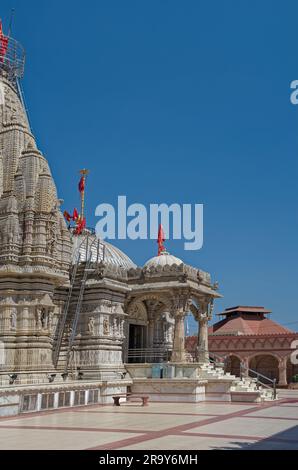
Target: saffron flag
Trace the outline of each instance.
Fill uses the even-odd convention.
[[[158,245],[158,255],[162,254],[160,253],[164,251],[165,251],[165,247],[164,247],[163,243],[165,240],[165,236],[163,228],[161,224],[159,226],[158,233],[158,237],[157,241]]]
[[[86,220],[84,216],[82,219],[80,217],[77,223],[76,229],[75,232],[76,235],[80,235],[84,229],[86,225]]]
[[[9,38],[3,35],[2,22],[0,19],[0,61],[3,62],[5,56],[7,51]]]
[[[84,176],[82,176],[79,182],[78,188],[80,193],[82,193],[84,191],[85,187],[85,180]]]
[[[79,217],[79,216],[78,212],[76,208],[74,208],[73,213],[73,217],[72,217],[75,222]]]
[[[65,210],[63,214],[67,222],[70,222],[72,218],[72,216]]]

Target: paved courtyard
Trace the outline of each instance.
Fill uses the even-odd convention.
[[[260,404],[212,403],[193,404],[187,403],[150,403],[148,407],[143,407],[138,403],[123,404],[119,407],[97,405],[32,414],[24,414],[20,417],[0,418],[0,449],[70,449],[107,450],[154,450],[165,449],[172,450],[192,449],[196,450],[229,449],[298,449],[298,391],[285,391],[280,393],[280,401],[273,403]]]

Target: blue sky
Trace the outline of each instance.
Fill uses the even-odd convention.
[[[234,305],[261,305],[273,310],[273,318],[298,331],[297,300],[298,258],[297,254],[298,108],[290,103],[290,82],[298,78],[298,4],[296,0],[243,0],[207,1],[192,0],[127,1],[105,0],[67,1],[1,0],[0,14],[7,27],[10,9],[16,8],[13,35],[26,47],[27,59],[23,86],[33,128],[40,148],[48,159],[65,209],[79,204],[77,188],[79,168],[86,167],[91,170],[86,196],[89,226],[95,224],[94,209],[101,202],[115,203],[118,195],[127,194],[128,203],[204,203],[204,247],[198,251],[183,251],[183,241],[167,241],[168,250],[188,263],[210,272],[219,283],[223,299],[216,303],[215,313]],[[155,241],[127,241],[116,242],[139,266],[156,253]]]

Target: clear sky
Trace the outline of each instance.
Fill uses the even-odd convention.
[[[298,263],[297,249],[298,107],[290,104],[290,82],[298,78],[298,2],[294,0],[186,0],[134,0],[62,0],[1,0],[0,14],[7,28],[10,9],[16,8],[13,35],[26,47],[27,59],[23,85],[33,129],[40,148],[48,159],[61,197],[65,202],[64,208],[70,210],[79,203],[77,188],[79,168],[86,167],[91,170],[87,191],[88,225],[95,225],[94,211],[97,204],[104,202],[115,204],[118,195],[127,195],[128,203],[204,203],[204,247],[198,251],[183,251],[183,241],[167,241],[168,250],[188,263],[210,272],[219,283],[223,299],[216,303],[215,313],[234,305],[261,305],[273,310],[273,318],[298,331],[297,299]],[[155,254],[157,246],[154,241],[127,241],[116,242],[139,266]]]

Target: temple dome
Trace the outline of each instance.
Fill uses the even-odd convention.
[[[127,270],[137,267],[129,257],[119,249],[106,241],[98,240],[95,234],[88,233],[88,237],[86,234],[72,236],[72,263],[75,264],[78,260],[78,254],[80,254],[80,262],[83,262],[89,259],[89,254],[91,250],[91,258],[93,262],[100,262],[102,261],[107,264],[123,268]]]
[[[182,260],[172,255],[167,252],[162,252],[161,254],[150,259],[145,263],[144,267],[148,268],[155,267],[163,267],[167,265],[169,266],[176,265],[180,266],[179,265],[183,264]]]

